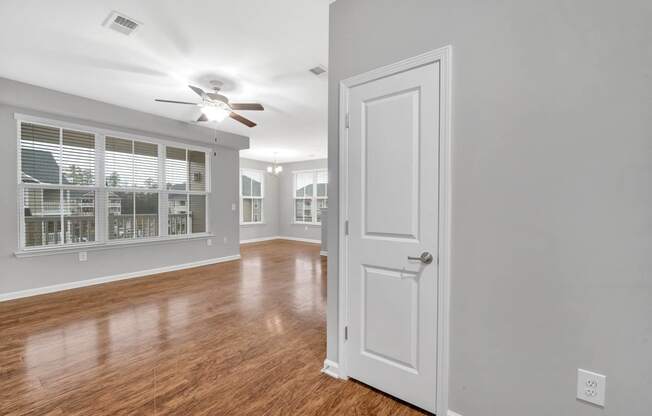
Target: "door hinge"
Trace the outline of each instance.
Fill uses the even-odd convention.
[[[350,125],[350,118],[349,113],[346,113],[345,118],[345,128],[347,128],[348,129]]]
[[[347,220],[345,220],[345,225],[344,223],[345,227],[344,227],[345,229],[345,235],[349,235],[349,221]]]
[[[345,326],[344,331],[344,337],[345,341],[348,340],[348,326]]]

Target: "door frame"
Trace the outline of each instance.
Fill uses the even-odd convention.
[[[348,261],[348,237],[345,233],[346,222],[348,218],[348,109],[350,89],[361,84],[436,62],[440,64],[439,79],[440,92],[439,113],[439,185],[438,254],[439,266],[437,287],[438,291],[436,392],[436,415],[446,416],[448,412],[449,348],[449,313],[451,250],[451,179],[452,175],[451,128],[451,70],[452,46],[448,45],[444,47],[345,79],[340,82],[339,122],[339,213],[338,308],[338,376],[343,379],[348,379],[345,343],[345,327],[348,326],[349,306],[347,265]]]

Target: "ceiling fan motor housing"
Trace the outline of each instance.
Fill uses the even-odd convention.
[[[228,98],[225,96],[221,94],[215,93],[208,93],[205,95],[207,95],[209,99],[205,100],[205,104],[214,106],[221,107],[230,111],[231,111],[231,107],[230,107]]]
[[[191,85],[187,86],[202,98],[202,102],[198,104],[190,102],[169,100],[156,99],[156,101],[170,103],[179,104],[194,105],[198,106],[202,109],[202,113],[197,120],[198,122],[213,121],[221,122],[227,116],[251,128],[256,126],[256,123],[232,111],[235,110],[263,111],[264,107],[258,103],[237,103],[232,106],[227,97],[219,93],[221,84],[211,82],[215,92],[206,92],[201,88]]]

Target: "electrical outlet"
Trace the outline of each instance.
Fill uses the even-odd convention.
[[[237,204],[236,203],[232,203],[232,207],[231,207],[233,212],[235,212],[237,208]]]
[[[228,240],[226,236],[223,238],[224,245],[225,244],[226,244]]]
[[[85,251],[81,251],[78,253],[78,257],[80,262],[84,262],[87,261],[87,252]]]
[[[213,240],[211,239],[207,239],[207,246],[212,246],[213,242]]]
[[[585,370],[578,369],[577,384],[577,398],[584,401],[603,407],[605,406],[606,376]]]

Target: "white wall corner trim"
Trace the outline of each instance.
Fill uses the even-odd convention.
[[[320,251],[320,256],[322,256],[327,257],[328,256],[328,252],[326,251]]]
[[[448,416],[462,416],[462,415],[451,410],[448,410]]]
[[[339,379],[339,365],[335,362],[327,359],[325,360],[324,361],[324,366],[321,371],[323,373],[334,378]]]
[[[193,262],[127,273],[113,275],[90,279],[60,284],[31,289],[6,293],[0,293],[0,302],[51,293],[78,288],[106,283],[116,281],[142,277],[168,272],[226,262],[240,259],[240,254],[224,257],[207,259]]]

